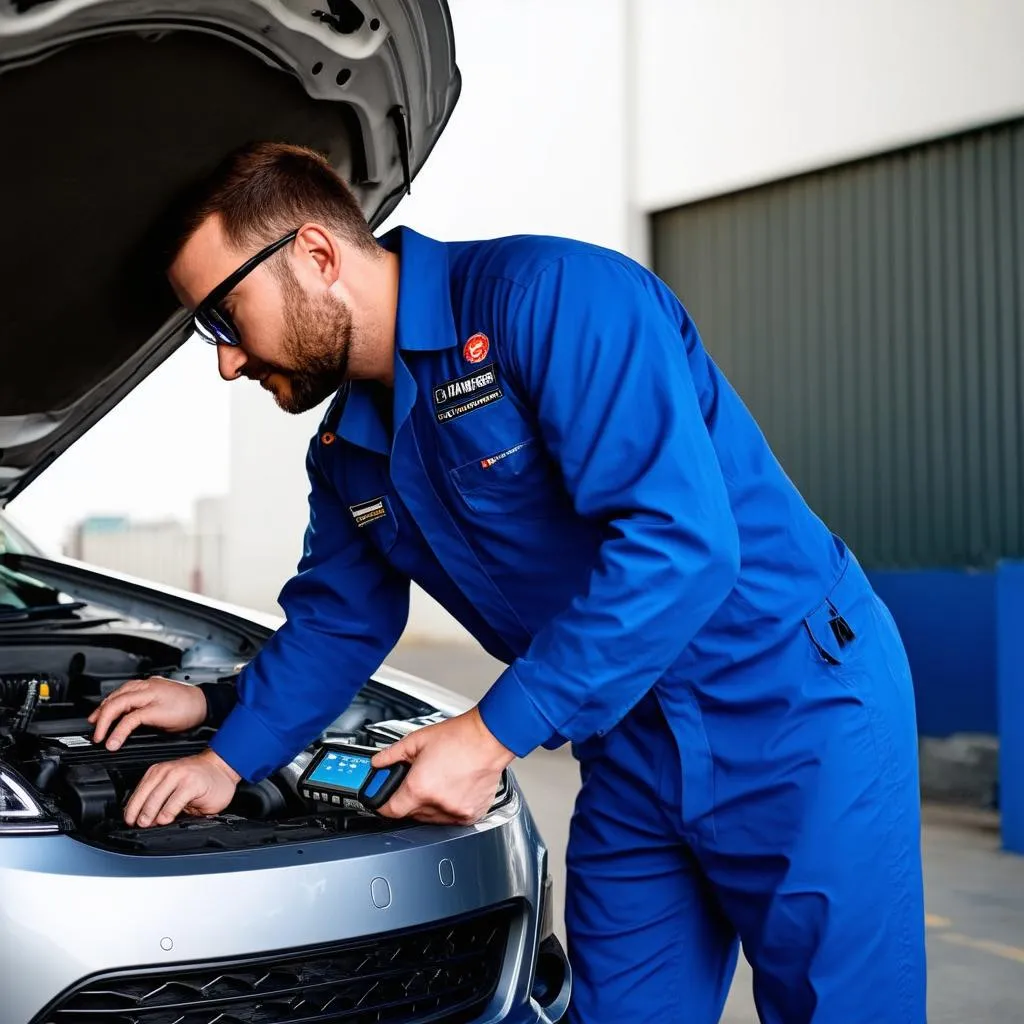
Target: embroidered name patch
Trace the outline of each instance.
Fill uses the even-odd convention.
[[[495,464],[527,447],[530,442],[526,441],[518,444],[506,450],[495,455],[481,460],[480,463],[481,468],[488,469]]]
[[[439,423],[447,422],[465,414],[474,411],[502,398],[503,390],[498,380],[496,370],[492,363],[470,374],[448,381],[433,388],[433,399],[436,418]]]
[[[362,528],[387,516],[387,509],[384,502],[385,498],[381,497],[349,507],[355,521],[356,526]]]

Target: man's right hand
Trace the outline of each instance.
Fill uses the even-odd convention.
[[[117,750],[134,730],[142,726],[150,726],[170,732],[180,732],[195,728],[203,723],[207,714],[206,697],[198,687],[158,677],[133,681],[124,684],[105,698],[87,720],[95,726],[93,741],[100,744],[107,735],[106,746],[108,750]],[[116,721],[116,728],[110,731]]]

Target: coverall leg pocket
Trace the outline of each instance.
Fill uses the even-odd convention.
[[[773,666],[772,691],[784,697],[772,714],[751,715],[741,734],[730,735],[721,721],[710,723],[718,783],[715,838],[699,845],[697,855],[738,933],[754,970],[755,999],[762,1024],[922,1024],[926,1019],[924,917],[916,734],[910,673],[900,638],[867,584],[834,605],[851,632],[832,626],[832,610],[823,615],[824,629],[812,629],[813,648],[802,635]]]

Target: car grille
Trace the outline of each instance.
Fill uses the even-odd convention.
[[[37,1018],[35,1024],[293,1024],[383,1024],[387,1022],[464,1024],[481,1016],[497,988],[515,908],[503,907],[469,918],[377,938],[213,964],[184,964],[172,968],[129,971],[85,980]]]

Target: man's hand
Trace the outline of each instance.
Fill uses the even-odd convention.
[[[151,766],[132,795],[125,809],[124,820],[128,826],[169,825],[181,813],[199,816],[218,813],[228,806],[233,798],[240,776],[211,749],[200,754]]]
[[[198,727],[206,719],[207,705],[203,692],[197,687],[158,677],[128,682],[106,697],[87,720],[95,726],[93,742],[101,743],[115,721],[120,720],[106,742],[108,750],[117,750],[134,730],[141,726],[152,726],[170,732],[179,732]]]
[[[412,818],[434,824],[472,824],[483,818],[494,801],[503,769],[514,760],[514,755],[497,740],[486,727],[476,708],[450,720],[415,731],[373,758],[373,765],[381,767],[404,761],[412,765],[401,786],[379,813],[392,818]]]

